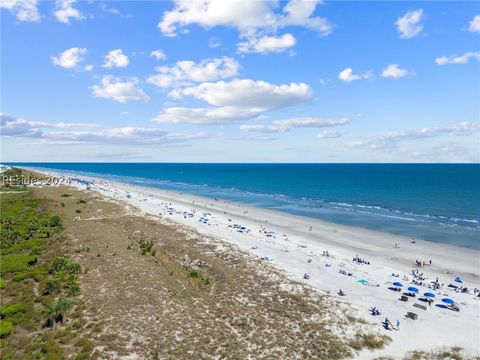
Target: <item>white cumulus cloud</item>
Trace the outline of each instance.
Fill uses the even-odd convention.
[[[118,78],[111,76],[103,76],[100,83],[101,84],[92,86],[91,89],[94,97],[97,97],[114,100],[123,103],[133,101],[149,101],[149,96],[145,94],[143,90],[138,86],[139,82],[137,78],[131,78],[124,81]]]
[[[480,15],[476,15],[469,23],[469,31],[474,32],[480,32]]]
[[[38,8],[37,0],[0,0],[0,8],[4,8],[10,11],[20,21],[24,21],[35,22],[40,20],[41,18]]]
[[[174,90],[170,94],[171,97],[176,98],[184,96],[190,96],[205,101],[211,105],[218,106],[229,106],[255,108],[263,109],[267,110],[280,108],[298,104],[310,100],[312,96],[312,91],[308,85],[304,83],[296,83],[277,85],[262,81],[256,81],[248,79],[235,79],[229,82],[223,81],[212,83],[202,83],[197,86]]]
[[[84,61],[87,50],[86,48],[81,48],[75,47],[66,50],[56,56],[51,57],[53,64],[68,69],[74,69],[78,68],[83,61]],[[92,65],[87,65],[85,70],[90,71],[90,66]]]
[[[423,9],[418,9],[416,10],[407,12],[407,13],[397,19],[395,23],[400,34],[400,38],[407,39],[412,38],[420,34],[423,29],[421,22],[423,18]]]
[[[237,44],[238,51],[241,53],[257,53],[282,52],[296,45],[296,40],[292,34],[288,33],[281,36],[263,36],[258,38],[255,36],[248,36],[246,41]]]
[[[198,82],[213,81],[232,77],[237,75],[240,66],[237,61],[232,58],[226,57],[220,58],[206,59],[197,63],[193,61],[179,61],[173,66],[161,66],[156,68],[157,73],[148,77],[147,82],[162,88],[166,88],[180,86],[189,85],[193,82]]]
[[[345,82],[351,82],[357,80],[366,80],[371,79],[373,75],[372,74],[371,72],[367,72],[362,74],[354,74],[352,68],[346,68],[340,72],[338,76],[339,79]]]
[[[70,24],[71,19],[79,20],[83,20],[85,18],[81,13],[81,12],[73,7],[77,1],[75,0],[56,0],[56,4],[54,14],[58,21],[66,24]]]
[[[461,55],[444,56],[436,58],[435,61],[438,65],[457,64],[464,64],[468,63],[470,59],[474,59],[475,60],[480,61],[480,52],[466,52],[465,54]]]
[[[383,70],[382,75],[384,77],[397,79],[410,75],[414,74],[413,73],[405,69],[399,68],[401,67],[397,64],[390,64]]]
[[[196,86],[173,90],[169,95],[172,99],[180,99],[189,96],[208,103],[211,107],[188,108],[184,107],[168,107],[153,120],[164,123],[176,123],[209,124],[235,122],[256,118],[266,112],[299,104],[309,101],[313,94],[309,86],[303,83],[297,83],[277,85],[262,81],[256,81],[248,79],[235,79],[228,82],[224,81],[203,83]]]
[[[332,26],[327,19],[317,16],[313,16],[316,7],[320,1],[316,0],[306,1],[291,0],[279,11],[277,2],[265,0],[250,1],[234,0],[206,0],[202,1],[192,0],[175,0],[174,10],[166,11],[158,25],[159,30],[166,36],[176,36],[177,28],[195,24],[208,28],[216,26],[224,26],[236,28],[243,34],[247,33],[251,34],[259,30],[268,30],[272,31],[287,26],[301,26],[317,31],[324,36],[332,32]]]
[[[102,67],[109,68],[123,68],[128,66],[129,62],[129,57],[124,54],[123,53],[122,49],[118,49],[108,52],[105,56],[105,61]]]
[[[166,60],[166,56],[164,52],[162,50],[158,49],[151,52],[150,55],[151,56],[158,60]]]

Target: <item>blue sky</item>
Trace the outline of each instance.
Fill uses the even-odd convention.
[[[181,162],[479,162],[480,84],[480,7],[478,2],[337,2],[296,1],[285,2],[245,1],[77,1],[0,0],[2,27],[1,62],[2,161],[140,161]]]

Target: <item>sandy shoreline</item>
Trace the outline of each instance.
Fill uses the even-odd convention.
[[[410,350],[429,350],[442,346],[460,346],[474,354],[480,354],[480,298],[472,296],[473,287],[480,288],[480,252],[451,245],[421,241],[411,244],[409,238],[357,228],[221,200],[216,200],[187,194],[90,178],[94,182],[90,188],[106,196],[119,200],[139,208],[146,213],[192,227],[205,234],[215,236],[265,260],[286,273],[292,279],[305,282],[320,290],[326,291],[335,296],[340,288],[347,294],[343,299],[355,306],[366,319],[380,324],[387,316],[394,324],[400,320],[400,331],[382,330],[394,340],[386,349],[374,353],[364,352],[359,357],[367,359],[384,355],[400,357]],[[435,293],[435,303],[428,310],[412,307],[414,303],[424,304],[417,297],[406,302],[398,301],[401,294],[387,289],[395,281],[401,281],[406,287],[411,286],[413,265],[417,259],[432,264],[418,269],[424,276],[426,285],[437,278],[445,285],[439,291],[424,286],[416,286],[422,295],[426,291]],[[447,287],[458,275],[472,293],[458,293]],[[444,297],[453,298],[461,308],[460,312],[438,307]],[[381,316],[371,316],[368,309],[375,305],[381,312]],[[404,319],[406,312],[415,312],[419,320]],[[357,255],[371,264],[360,264],[351,260]],[[85,184],[73,183],[76,187],[86,189]],[[367,280],[369,285],[362,285],[359,280]],[[343,275],[338,271],[345,271],[353,276]],[[308,280],[303,279],[304,274],[310,275]],[[76,175],[77,178],[88,179],[88,177]],[[324,251],[328,251],[330,256],[324,256]],[[266,231],[275,232],[267,236]],[[393,272],[400,277],[392,277]],[[198,221],[203,217],[209,220]]]

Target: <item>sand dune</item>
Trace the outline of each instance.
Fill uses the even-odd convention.
[[[480,355],[480,298],[472,293],[475,288],[480,288],[480,255],[478,251],[444,244],[421,241],[412,244],[409,238],[326,222],[226,201],[90,178],[93,182],[91,189],[134,206],[147,214],[158,216],[160,221],[177,223],[195,228],[201,233],[217,237],[255,255],[286,273],[292,279],[306,282],[318,290],[338,297],[337,293],[341,288],[347,295],[341,298],[358,309],[359,314],[381,326],[381,322],[387,318],[394,324],[400,322],[400,330],[382,330],[394,340],[386,349],[373,353],[366,351],[360,354],[360,358],[374,358],[382,355],[400,357],[410,350],[429,350],[443,346],[460,346],[470,353]],[[389,289],[396,280],[404,284],[403,291],[409,286],[415,286],[420,290],[419,295],[405,302],[398,300],[403,292],[396,292]],[[471,293],[461,293],[448,286],[458,276],[462,278]],[[459,313],[443,307],[441,299],[446,297],[453,298],[460,308]],[[412,285],[412,270],[418,270],[424,279],[421,285]],[[419,299],[427,291],[435,294],[434,303],[430,306]],[[368,311],[373,306],[377,307],[382,315],[374,317]],[[404,318],[408,311],[418,314],[418,320]],[[433,290],[431,282],[437,279],[442,288]],[[428,265],[417,268],[413,266],[417,260]],[[370,264],[352,261],[355,256]],[[85,188],[85,183],[72,183],[79,188]],[[427,310],[412,305],[425,305]],[[310,279],[303,279],[306,273]]]

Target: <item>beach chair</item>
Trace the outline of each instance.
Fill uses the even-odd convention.
[[[415,313],[411,312],[407,312],[406,317],[407,318],[414,320],[417,320],[418,319],[418,315]]]
[[[419,303],[415,303],[413,306],[415,307],[426,311],[428,308],[427,306]]]

